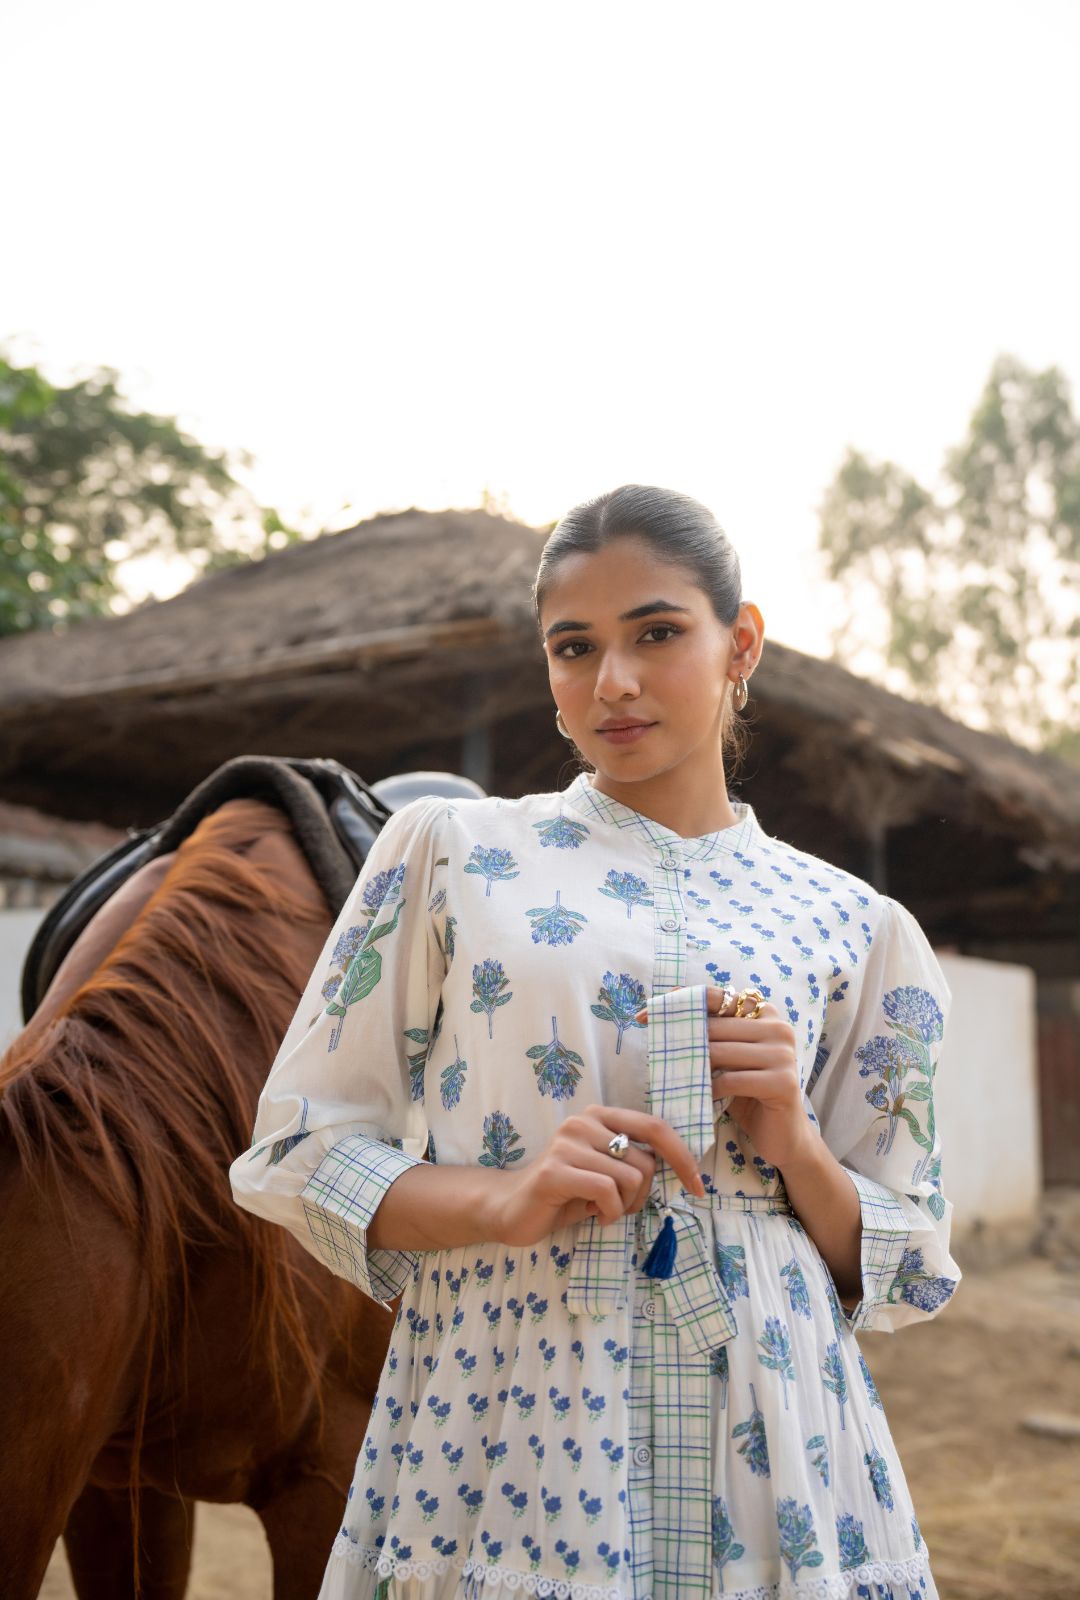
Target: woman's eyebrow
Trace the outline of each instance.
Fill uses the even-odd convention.
[[[635,620],[660,612],[676,612],[688,614],[690,609],[662,599],[658,599],[634,608],[618,617],[619,623]],[[572,631],[590,631],[592,625],[586,622],[563,620],[554,624],[545,631],[545,640],[556,634]]]

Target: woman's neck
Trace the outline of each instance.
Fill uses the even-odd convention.
[[[685,838],[696,838],[734,825],[739,819],[727,796],[726,777],[721,756],[711,751],[692,753],[676,766],[653,775],[632,780],[614,778],[598,770],[589,777],[594,788]]]

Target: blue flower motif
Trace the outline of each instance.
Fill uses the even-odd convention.
[[[591,1006],[592,1014],[601,1020],[614,1023],[617,1029],[616,1055],[620,1053],[623,1034],[629,1028],[644,1029],[648,1024],[636,1020],[636,1013],[646,1005],[647,997],[645,985],[626,973],[617,975],[607,970],[603,975],[598,1002]]]
[[[392,869],[375,874],[365,886],[362,893],[362,899],[366,909],[374,913],[381,909],[385,901],[403,885],[406,866],[402,863]]]
[[[763,1365],[778,1372],[782,1378],[785,1410],[788,1406],[787,1383],[796,1379],[791,1357],[790,1334],[781,1318],[768,1316],[765,1320],[765,1332],[757,1341],[764,1353],[758,1354],[758,1361]]]
[[[602,1499],[598,1496],[589,1496],[587,1490],[583,1488],[579,1490],[578,1500],[589,1524],[594,1524],[602,1514],[603,1506]]]
[[[816,1567],[823,1564],[824,1558],[822,1551],[812,1548],[818,1543],[814,1529],[811,1507],[807,1504],[800,1506],[794,1498],[782,1498],[777,1501],[777,1515],[781,1555],[787,1566],[793,1584],[801,1567]]]
[[[460,1054],[456,1033],[454,1037],[455,1049],[455,1060],[442,1070],[440,1078],[440,1093],[444,1109],[450,1110],[458,1105],[467,1072],[468,1063]]]
[[[711,1519],[712,1558],[720,1579],[721,1590],[723,1590],[723,1569],[730,1562],[739,1560],[745,1553],[745,1548],[737,1542],[724,1499],[718,1496],[712,1498]]]
[[[875,1448],[871,1435],[870,1449],[864,1455],[864,1463],[867,1467],[871,1486],[878,1502],[885,1510],[892,1511],[895,1505],[885,1457]]]
[[[584,914],[562,906],[561,901],[561,891],[556,891],[555,903],[551,906],[531,908],[526,913],[532,924],[531,936],[534,943],[545,943],[552,947],[571,944],[588,920]]]
[[[552,1039],[550,1043],[536,1045],[526,1051],[527,1057],[533,1061],[540,1095],[549,1095],[556,1100],[571,1098],[582,1075],[580,1069],[584,1064],[582,1056],[560,1042],[557,1032],[557,1018],[552,1016]]]
[[[898,1030],[909,1037],[919,1039],[925,1044],[943,1039],[944,1017],[940,1007],[931,992],[917,986],[902,986],[888,992],[883,998],[883,1010]]]
[[[739,1297],[749,1297],[749,1287],[745,1259],[745,1247],[741,1245],[727,1245],[717,1242],[715,1248],[716,1265],[721,1282],[732,1303]]]
[[[635,906],[652,906],[654,902],[649,894],[646,880],[629,871],[621,872],[612,869],[607,873],[605,884],[599,888],[599,893],[626,904],[628,920]]]
[[[340,935],[332,952],[331,961],[333,965],[345,968],[356,954],[370,925],[369,923],[351,926]]]
[[[525,1155],[524,1147],[516,1149],[512,1147],[521,1144],[521,1137],[507,1114],[501,1111],[494,1111],[484,1117],[483,1150],[478,1159],[479,1164],[487,1167],[505,1169]]]
[[[485,897],[489,897],[492,883],[511,880],[519,876],[518,866],[510,850],[496,847],[484,847],[476,844],[473,849],[469,860],[463,869],[467,873],[484,876],[486,880]]]
[[[473,981],[472,986],[474,997],[469,1008],[475,1013],[486,1013],[488,1022],[489,1039],[493,1038],[493,1019],[495,1010],[507,1004],[513,997],[512,992],[504,993],[509,982],[501,962],[490,957],[473,966]]]
[[[770,1477],[770,1466],[763,1414],[757,1405],[754,1387],[751,1383],[752,1410],[750,1418],[745,1422],[737,1425],[732,1431],[732,1437],[744,1439],[737,1451],[746,1461],[752,1473],[766,1478]]]
[[[780,1270],[781,1275],[785,1280],[792,1311],[808,1320],[813,1319],[809,1297],[804,1275],[795,1255]]]
[[[589,835],[589,829],[583,822],[563,816],[536,822],[532,826],[539,832],[541,848],[552,847],[560,849],[577,849]]]

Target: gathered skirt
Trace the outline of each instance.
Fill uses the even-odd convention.
[[[705,1217],[715,1261],[739,1331],[705,1357],[685,1351],[665,1305],[663,1281],[645,1275],[640,1239],[632,1257],[634,1286],[623,1313],[571,1316],[564,1301],[575,1231],[563,1228],[535,1247],[463,1246],[420,1255],[397,1312],[383,1374],[318,1600],[466,1600],[515,1593],[576,1600],[823,1600],[849,1595],[872,1600],[937,1600],[928,1557],[879,1395],[821,1254],[783,1199],[711,1193],[694,1204]]]

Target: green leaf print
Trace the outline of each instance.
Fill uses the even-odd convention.
[[[350,963],[342,983],[335,996],[326,1007],[326,1013],[339,1018],[328,1045],[328,1053],[336,1049],[340,1038],[345,1016],[349,1007],[368,996],[378,984],[382,975],[382,955],[374,947],[375,943],[394,931],[406,902],[401,899],[396,906],[392,920],[375,925],[370,928],[359,951]]]

